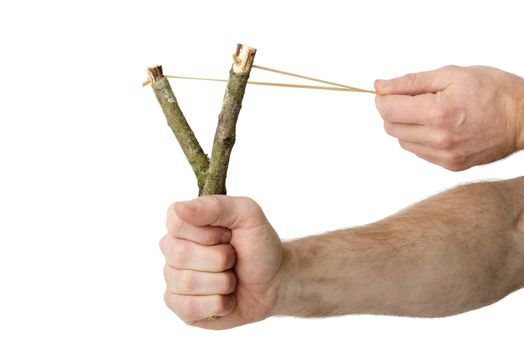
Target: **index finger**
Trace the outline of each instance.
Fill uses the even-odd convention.
[[[375,100],[377,109],[384,120],[388,122],[395,123],[413,124],[424,125],[431,124],[431,120],[432,116],[438,113],[439,106],[438,99],[438,94],[428,93],[414,96],[404,95],[377,95]]]
[[[195,226],[184,222],[179,231],[173,232],[168,231],[172,237],[191,241],[203,245],[207,245],[207,246],[220,244],[229,243],[231,236],[231,232],[229,229],[218,226]]]
[[[184,221],[176,215],[172,204],[169,208],[166,223],[168,234],[172,237],[191,241],[203,245],[214,245],[228,243],[231,238],[231,232],[229,229],[218,226],[194,226]]]

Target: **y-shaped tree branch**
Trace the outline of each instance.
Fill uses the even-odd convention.
[[[212,150],[211,162],[203,151],[181,110],[174,94],[168,81],[163,75],[161,66],[152,67],[148,69],[149,80],[165,115],[167,121],[192,167],[197,179],[199,190],[199,195],[226,194],[226,188],[225,184],[231,151],[235,142],[236,125],[247,83],[255,55],[256,49],[244,45],[238,44],[234,57],[235,61],[231,69],[229,78],[217,127]]]

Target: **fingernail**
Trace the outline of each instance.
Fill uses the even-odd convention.
[[[231,238],[231,231],[226,229],[225,229],[221,237],[220,242],[223,243],[229,243]]]
[[[388,88],[387,87],[390,81],[386,80],[379,79],[375,81],[375,86],[377,90]]]
[[[178,205],[181,205],[187,208],[187,209],[194,210],[198,209],[198,206],[194,203],[191,201],[180,201],[175,203]]]

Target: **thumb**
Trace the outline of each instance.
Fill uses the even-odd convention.
[[[235,197],[223,195],[212,195],[199,197],[190,201],[177,202],[174,206],[175,213],[183,220],[195,226],[220,226],[232,229],[253,226],[260,224],[259,222],[265,215],[259,215],[263,212],[255,201],[246,197]]]
[[[404,95],[417,95],[425,93],[434,93],[443,90],[449,84],[449,80],[445,80],[447,75],[443,68],[436,70],[423,72],[406,74],[404,76],[389,80],[375,80],[375,89],[379,95],[387,95],[391,94]]]

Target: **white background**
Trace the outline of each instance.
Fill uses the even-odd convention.
[[[196,182],[150,88],[141,88],[147,66],[162,63],[166,73],[226,78],[237,41],[258,48],[256,63],[370,89],[375,78],[388,78],[414,71],[433,69],[451,63],[460,65],[485,64],[523,75],[522,12],[518,1],[380,1],[266,1],[245,1],[62,1],[4,1],[0,9],[0,349],[266,349],[271,348],[434,349],[466,347],[518,348],[524,317],[524,292],[517,292],[492,306],[457,316],[440,319],[356,316],[316,320],[277,318],[231,330],[215,332],[188,327],[163,305],[162,257],[157,242],[163,233],[166,208],[171,202],[196,196]],[[448,172],[399,149],[396,141],[385,134],[371,95],[248,86],[241,113],[228,178],[228,194],[251,196],[259,202],[283,240],[374,221],[428,196],[464,182],[523,175],[523,152],[500,162],[459,173]],[[225,85],[218,83],[171,81],[179,102],[205,150],[209,152]],[[255,71],[252,79],[282,81],[281,77]]]

